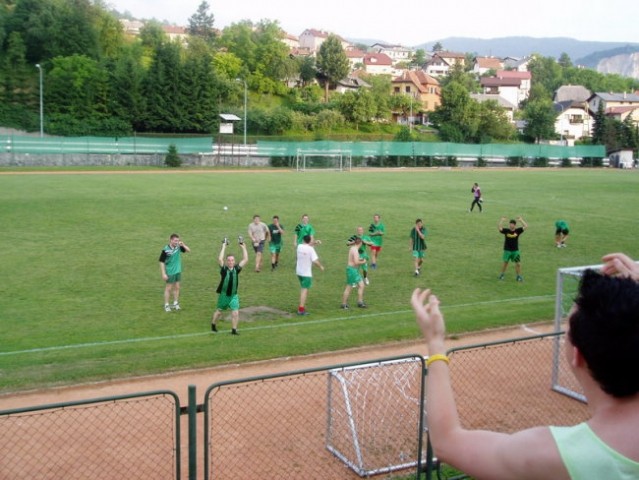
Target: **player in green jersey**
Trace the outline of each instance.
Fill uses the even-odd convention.
[[[163,247],[159,260],[161,274],[162,278],[165,283],[164,298],[164,310],[169,313],[172,309],[176,311],[180,311],[179,299],[181,274],[182,270],[181,254],[190,252],[189,247],[182,241],[177,233],[172,233],[169,239],[169,243]],[[172,293],[174,301],[172,307],[170,304],[170,299]]]

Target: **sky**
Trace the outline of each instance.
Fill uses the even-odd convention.
[[[409,47],[448,37],[498,38],[507,36],[554,37],[566,37],[582,40],[639,43],[639,3],[635,0],[611,0],[591,2],[580,0],[529,0],[525,2],[514,2],[510,0],[493,0],[489,2],[478,0],[447,0],[435,2],[424,0],[385,1],[355,0],[327,0],[305,1],[277,0],[207,0],[210,14],[214,15],[214,27],[220,29],[243,20],[259,21],[265,19],[277,22],[287,33],[298,36],[306,29],[313,28],[337,34],[348,39],[371,39]],[[195,13],[202,0],[105,0],[106,4],[121,12],[129,12],[137,18],[164,20],[176,25],[188,26],[188,18]]]

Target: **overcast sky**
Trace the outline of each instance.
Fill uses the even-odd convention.
[[[506,36],[567,37],[579,40],[610,41],[639,43],[639,2],[635,0],[601,0],[593,2],[578,0],[530,0],[523,2],[508,0],[494,0],[488,3],[477,0],[451,0],[440,2],[424,0],[385,1],[355,0],[331,0],[301,1],[279,0],[207,0],[215,20],[214,26],[220,29],[242,20],[258,21],[264,19],[276,21],[290,34],[298,36],[308,27],[335,33],[345,38],[372,39],[409,46],[453,36],[462,37],[497,38]],[[196,11],[202,0],[104,0],[120,12],[128,11],[137,18],[154,18],[185,26]]]

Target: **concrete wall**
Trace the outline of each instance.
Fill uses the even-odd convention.
[[[0,153],[0,167],[16,167],[49,166],[53,167],[64,166],[149,166],[163,167],[166,154],[139,154],[133,155],[111,154],[46,154],[40,155],[30,154]],[[244,156],[228,156],[209,154],[188,155],[180,154],[184,166],[199,166],[204,167],[225,166],[232,167],[236,166],[249,167],[253,166],[258,167],[268,166],[270,158],[266,157]]]

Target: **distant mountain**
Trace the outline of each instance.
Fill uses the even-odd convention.
[[[601,61],[608,59],[608,58],[623,55],[630,55],[639,51],[639,45],[631,45],[627,44],[626,46],[601,51],[597,51],[586,56],[573,61],[573,63],[590,68],[597,68]]]
[[[523,57],[536,53],[543,56],[559,58],[562,53],[566,53],[575,64],[575,59],[580,59],[597,52],[627,47],[634,47],[639,49],[639,44],[633,44],[626,42],[610,42],[582,41],[570,38],[557,37],[551,38],[517,37],[506,37],[490,39],[486,39],[459,37],[449,37],[423,43],[414,47],[430,51],[435,43],[439,42],[445,50],[466,53],[472,53],[483,56],[514,57]]]

